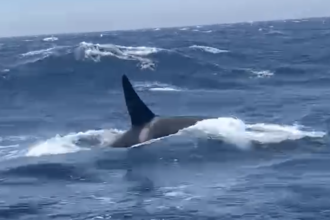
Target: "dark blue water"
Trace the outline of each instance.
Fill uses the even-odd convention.
[[[330,219],[330,201],[329,142],[327,135],[330,123],[330,18],[298,20],[177,28],[47,36],[37,36],[0,39],[0,219],[197,219],[300,219]],[[121,74],[127,74],[142,98],[157,115],[199,115],[216,118],[203,121],[172,136],[130,149],[112,149],[109,145],[114,138],[130,126],[121,88]]]

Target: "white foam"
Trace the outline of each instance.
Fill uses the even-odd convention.
[[[279,143],[288,140],[296,140],[301,139],[305,137],[316,138],[323,138],[326,134],[325,132],[307,131],[300,130],[298,126],[294,126],[271,124],[260,123],[256,124],[245,124],[241,119],[222,117],[224,118],[210,119],[204,120],[199,122],[195,125],[181,131],[183,132],[186,131],[195,133],[196,131],[209,137],[220,139],[224,141],[235,145],[242,149],[249,149],[249,148],[253,142],[262,144],[266,144]]]
[[[21,57],[25,59],[20,60],[17,65],[22,65],[30,63],[33,63],[46,58],[57,53],[68,53],[69,51],[64,52],[62,49],[65,49],[70,47],[68,46],[56,46],[54,47],[43,49],[32,51],[31,51],[21,54]]]
[[[152,88],[148,90],[153,91],[181,91],[173,88],[172,88]]]
[[[43,39],[43,41],[48,42],[56,41],[59,39],[56,37],[51,36],[53,37],[48,37]]]
[[[138,82],[134,83],[134,87],[135,86],[137,90],[141,90],[158,91],[162,91],[164,92],[169,91],[173,91],[177,92],[178,91],[182,91],[182,89],[174,86],[173,85],[169,85],[164,83],[154,82]]]
[[[323,138],[327,133],[320,131],[304,131],[301,126],[294,125],[290,126],[289,125],[267,124],[263,123],[251,124],[246,124],[240,119],[228,117],[220,117],[222,118],[209,119],[201,121],[190,127],[182,130],[175,134],[168,136],[150,140],[146,142],[135,145],[131,147],[137,147],[143,145],[147,145],[172,136],[188,134],[192,134],[195,136],[218,139],[234,145],[241,149],[246,150],[250,149],[252,143],[267,144],[274,144],[289,140],[298,140],[306,137],[311,138]],[[110,146],[114,139],[124,131],[112,130],[92,130],[84,132],[74,133],[63,136],[58,135],[45,141],[41,141],[38,143],[32,145],[25,154],[25,156],[36,157],[47,155],[66,154],[90,149],[96,147],[105,147]]]
[[[30,51],[26,53],[21,54],[21,56],[25,57],[29,56],[44,55],[49,55],[56,49],[58,48],[56,47],[52,47],[50,48],[44,49],[32,51]]]
[[[89,131],[69,134],[64,136],[56,135],[56,136],[45,141],[41,141],[35,144],[30,147],[25,155],[28,156],[32,156],[36,157],[46,155],[52,155],[61,154],[72,153],[85,150],[90,150],[90,147],[102,147],[106,146],[113,141],[116,136],[121,133],[121,131],[115,130],[91,130]],[[79,144],[84,141],[88,143],[88,147],[83,147]]]
[[[76,50],[76,58],[79,59],[83,58],[86,59],[90,59],[96,62],[100,61],[102,57],[109,56],[124,60],[130,60],[139,61],[142,69],[147,69],[145,68],[151,69],[155,66],[151,59],[150,59],[145,56],[163,51],[164,49],[152,47],[139,46],[137,47],[123,46],[111,44],[95,44],[91,43],[81,42],[79,46]]]
[[[197,49],[202,50],[206,52],[216,54],[221,53],[225,53],[229,52],[228,50],[224,50],[212,47],[197,45],[193,45],[189,47],[189,48],[193,49]]]
[[[268,70],[263,70],[259,71],[252,71],[251,70],[252,74],[256,75],[257,78],[265,78],[269,77],[268,78],[274,75],[274,73]]]

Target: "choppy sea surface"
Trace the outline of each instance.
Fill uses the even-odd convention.
[[[0,39],[0,219],[76,219],[222,219],[267,220],[280,219],[301,220],[330,218],[330,157],[328,133],[330,122],[330,19],[325,18],[185,27],[44,36],[31,36]],[[111,141],[130,126],[121,88],[121,74],[127,74],[140,96],[155,113],[161,115],[199,115],[214,118],[202,121],[176,134],[138,147],[126,149],[115,149],[110,146]]]

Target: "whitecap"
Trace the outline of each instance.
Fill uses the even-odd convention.
[[[151,88],[148,90],[153,91],[165,91],[163,92],[168,91],[180,91],[180,90],[168,87],[166,88],[167,87],[163,88]]]
[[[21,54],[21,56],[25,57],[30,56],[43,55],[47,55],[47,56],[51,54],[53,50],[54,50],[58,47],[52,47],[50,48],[37,50],[31,51]]]
[[[180,91],[184,90],[180,88],[175,86],[163,83],[155,82],[136,82],[135,81],[134,86],[137,90],[141,90],[158,91],[164,91],[162,92],[171,91]]]
[[[205,46],[195,45],[191,45],[193,46],[188,47],[192,49],[197,49],[202,50],[206,52],[216,54],[221,53],[225,53],[229,52],[228,50],[224,50],[212,47]]]
[[[68,51],[62,50],[70,47],[68,46],[57,46],[53,47],[44,49],[36,50],[27,52],[20,55],[23,59],[18,62],[17,65],[22,65],[30,63],[34,63],[38,61],[42,60],[50,56],[58,53],[63,54],[70,52],[70,51],[66,50]]]
[[[130,60],[139,61],[141,69],[153,69],[154,65],[153,61],[149,58],[146,57],[149,55],[154,54],[165,50],[161,48],[141,46],[134,47],[130,46],[125,46],[110,44],[95,44],[91,43],[81,42],[79,46],[75,51],[76,59],[89,59],[95,62],[100,62],[101,58],[106,56],[115,57],[122,60]]]
[[[254,74],[257,78],[268,78],[274,75],[274,73],[268,70],[262,70],[260,71],[251,71],[253,75]]]
[[[48,37],[43,39],[43,41],[48,42],[56,41],[59,39],[57,37],[51,36],[53,37]]]

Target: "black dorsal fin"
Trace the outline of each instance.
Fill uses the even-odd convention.
[[[135,91],[126,75],[123,75],[122,80],[122,85],[124,93],[127,109],[130,116],[132,126],[140,126],[151,121],[155,116],[155,115],[146,105],[140,98]]]

